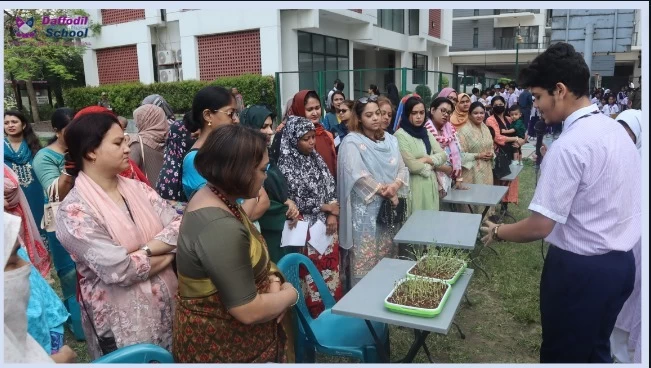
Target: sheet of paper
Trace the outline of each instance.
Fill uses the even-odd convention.
[[[309,244],[319,252],[319,254],[324,254],[328,247],[331,243],[333,239],[333,235],[326,235],[327,228],[325,224],[318,219],[317,221],[310,229],[310,237]]]
[[[336,148],[341,142],[341,138],[338,136],[334,139],[334,144]]]
[[[282,234],[281,241],[281,247],[294,246],[305,246],[309,225],[308,221],[298,221],[296,225],[293,229],[290,229],[289,226],[290,221],[286,221],[284,227]]]

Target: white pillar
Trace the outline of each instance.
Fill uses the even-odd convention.
[[[83,62],[85,81],[87,86],[99,86],[99,75],[98,71],[96,51],[90,48],[87,48],[83,56]]]
[[[281,30],[280,25],[272,27],[263,27],[259,29],[260,35],[261,70],[261,75],[267,75],[274,76],[276,72],[282,71],[282,59],[281,36]]]
[[[197,42],[195,36],[182,36],[180,42],[183,59],[182,65],[183,69],[183,80],[199,80],[199,74],[198,53]]]
[[[140,82],[144,84],[149,84],[154,83],[153,60],[152,52],[151,43],[147,42],[139,43],[137,45],[138,66]]]

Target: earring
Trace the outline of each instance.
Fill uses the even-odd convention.
[[[210,128],[212,125],[212,124],[209,120],[208,125]]]

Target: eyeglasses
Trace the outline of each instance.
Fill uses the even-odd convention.
[[[447,110],[443,108],[437,110],[439,111],[439,112],[444,115],[450,115],[454,112],[453,111]]]
[[[228,112],[219,110],[213,110],[213,112],[219,112],[228,115],[231,119],[235,118],[239,118],[239,114],[236,110],[232,110]]]
[[[377,102],[378,100],[378,96],[374,95],[372,95],[368,97],[363,97],[359,99],[358,98],[358,102],[362,104],[366,104],[370,102]]]
[[[339,114],[344,114],[348,112],[349,111],[351,110],[349,110],[341,109],[336,112]]]

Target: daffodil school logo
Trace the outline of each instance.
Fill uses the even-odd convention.
[[[16,37],[27,38],[32,38],[35,36],[34,25],[34,18],[32,17],[25,20],[19,17],[16,17],[16,25],[17,27],[15,33]]]
[[[84,38],[88,37],[88,16],[82,16],[74,17],[63,16],[52,18],[48,16],[44,16],[42,20],[42,24],[47,27],[45,31],[47,37],[58,38]]]

